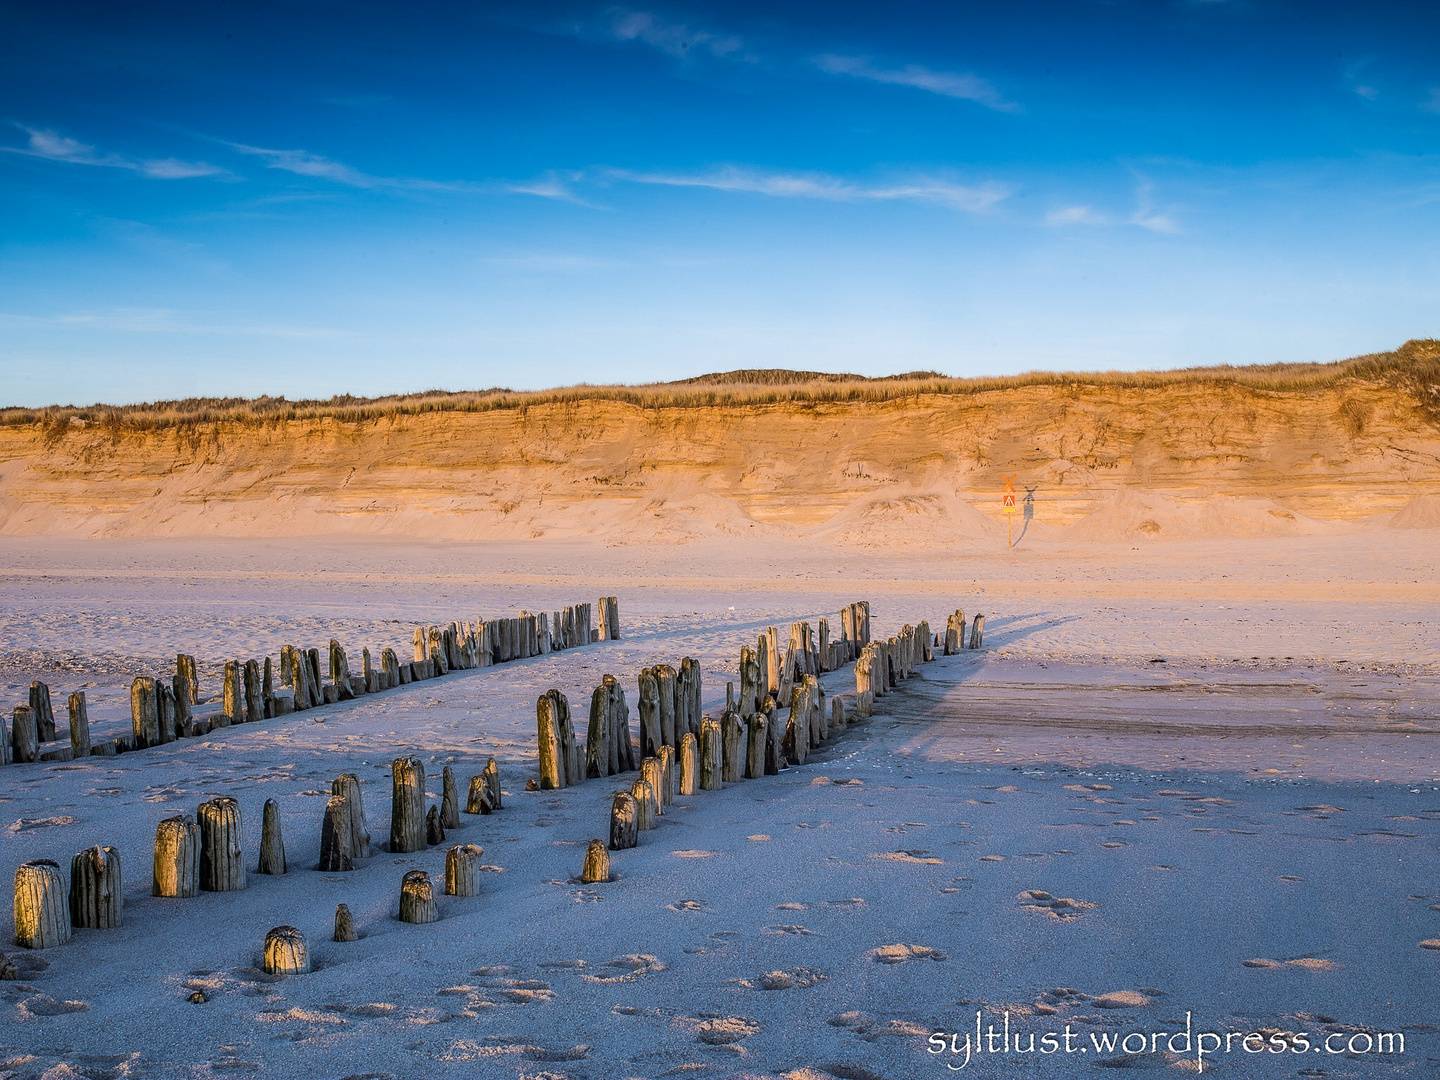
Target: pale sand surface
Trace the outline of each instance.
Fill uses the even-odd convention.
[[[176,650],[195,652],[212,696],[223,658],[275,655],[282,644],[392,647],[406,657],[413,623],[552,608],[609,593],[620,596],[624,640],[474,671],[115,759],[7,768],[0,775],[0,876],[30,857],[62,860],[97,841],[121,850],[127,891],[123,929],[80,933],[17,982],[0,982],[0,1076],[72,1076],[887,1077],[951,1075],[925,1045],[931,1031],[973,1029],[976,1010],[1023,1033],[1174,1031],[1190,1010],[1198,1031],[1405,1032],[1403,1056],[1216,1054],[1220,1075],[1367,1077],[1440,1074],[1439,951],[1419,946],[1440,937],[1440,578],[1433,530],[1359,530],[1341,535],[1158,545],[1050,543],[960,557],[807,546],[396,545],[322,541],[0,541],[0,682],[8,712],[33,677],[47,679],[62,717],[65,692],[86,686],[96,735],[127,730],[129,678],[171,671]],[[985,650],[934,662],[799,770],[684,798],[634,850],[613,854],[615,882],[575,884],[586,841],[606,834],[612,779],[560,792],[524,792],[534,768],[534,697],[557,685],[582,719],[601,674],[620,676],[633,712],[638,668],[692,654],[704,667],[706,711],[721,704],[739,652],[765,626],[828,614],[852,599],[870,599],[877,634],[960,608],[987,613]],[[492,754],[501,762],[506,808],[451,833],[485,848],[485,895],[441,901],[442,921],[417,928],[393,919],[402,872],[419,867],[443,882],[444,851],[374,856],[349,875],[314,872],[325,796],[335,773],[360,773],[373,837],[387,836],[390,759],[420,754],[434,795],[447,762],[464,785]],[[148,895],[154,824],[219,793],[241,800],[252,869],[264,799],[279,800],[292,872],[279,879],[252,874],[247,891],[173,902]],[[1096,1058],[1158,1076],[1185,1072],[1187,1059],[1094,1053],[979,1057],[960,1075],[1096,1076]],[[264,931],[285,922],[306,932],[320,970],[274,982],[256,972]],[[343,946],[329,941],[335,903],[351,906],[363,939]],[[823,679],[829,691],[854,693],[849,667]]]

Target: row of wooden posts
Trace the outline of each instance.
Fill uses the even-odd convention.
[[[97,845],[72,857],[68,890],[60,864],[50,859],[31,860],[16,868],[14,902],[16,944],[26,948],[47,948],[68,942],[72,928],[109,929],[123,925],[123,893],[120,853],[113,847]],[[200,804],[195,815],[181,814],[160,821],[155,832],[152,895],[173,898],[193,898],[201,892],[243,891],[248,885],[241,807],[233,797],[216,797]],[[400,757],[392,763],[391,853],[411,853],[445,843],[445,830],[461,826],[459,797],[453,768],[445,766],[441,802],[426,809],[424,764],[417,757]],[[349,872],[371,855],[372,842],[357,774],[345,772],[334,780],[323,818],[320,856],[316,869],[323,872]],[[478,893],[483,849],[473,844],[459,844],[447,851],[445,894],[466,897]],[[289,871],[277,802],[271,798],[264,803],[258,873],[281,876]],[[435,920],[434,900],[424,871],[409,871],[402,884],[399,918],[410,923]],[[503,807],[498,765],[492,756],[483,771],[470,779],[465,812],[490,815]],[[305,956],[303,937],[296,946],[294,928],[276,928],[287,947],[277,946],[277,963]],[[353,920],[346,904],[337,908],[335,941],[355,940]],[[268,971],[272,939],[267,935],[265,950]]]
[[[818,674],[841,666],[828,646],[828,620],[819,620],[820,633],[812,639],[808,623],[792,623],[789,646],[778,665],[768,665],[769,658],[779,655],[775,628],[768,628],[753,650],[742,646],[740,661],[741,689],[737,699],[734,682],[727,684],[726,705],[719,719],[702,716],[697,732],[674,727],[678,738],[672,743],[662,714],[658,742],[652,743],[644,719],[652,681],[663,691],[666,683],[647,668],[639,676],[641,715],[639,776],[628,789],[612,797],[609,839],[594,838],[588,844],[579,880],[588,884],[610,880],[610,852],[636,847],[641,833],[657,827],[658,820],[678,797],[722,789],[725,785],[772,775],[806,762],[807,756],[849,725],[871,715],[874,693],[859,685],[862,664],[869,679],[884,670],[890,678],[903,679],[935,654],[928,623],[922,621],[884,642],[870,641],[868,603],[849,605],[842,615],[844,653],[857,662],[857,708],[850,716],[841,697],[830,698],[828,709]],[[625,743],[630,743],[628,726],[609,729]],[[789,713],[782,727],[779,715],[780,701],[788,699]],[[541,787],[546,785],[546,755],[541,751]],[[545,741],[546,717],[540,716],[541,746]]]
[[[183,737],[208,735],[212,729],[281,716],[461,670],[535,656],[620,636],[618,599],[600,597],[600,627],[596,630],[590,603],[579,603],[549,614],[522,612],[516,617],[419,627],[413,632],[414,660],[402,663],[394,649],[382,648],[377,662],[368,647],[362,649],[360,674],[353,673],[344,647],[332,638],[326,657],[329,679],[322,678],[321,650],[282,646],[277,687],[271,658],[225,661],[220,711],[197,716],[192,708],[203,701],[194,655],[178,654],[173,678],[136,677],[131,686],[132,733],[92,743],[84,691],[69,695],[69,747],[41,748],[57,738],[49,685],[39,681],[31,683],[28,703],[15,707],[10,730],[0,716],[0,764],[71,760],[92,755],[110,755],[161,745]]]

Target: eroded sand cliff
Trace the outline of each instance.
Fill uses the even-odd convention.
[[[1109,384],[1032,385],[965,393],[923,393],[891,400],[647,405],[585,395],[478,411],[268,420],[220,419],[144,427],[79,419],[0,426],[0,534],[102,536],[386,536],[444,539],[592,538],[619,544],[792,535],[851,545],[963,544],[1005,535],[999,497],[1006,475],[1035,490],[1035,534],[1064,527],[1074,540],[1306,533],[1385,514],[1398,528],[1440,525],[1440,428],[1417,395],[1380,380],[1343,379],[1326,388],[1276,391],[1210,380],[1146,387]]]

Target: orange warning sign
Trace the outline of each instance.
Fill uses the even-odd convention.
[[[1016,495],[1012,492],[1006,492],[1003,497],[1003,507],[1005,513],[1013,513],[1017,510],[1016,499]]]

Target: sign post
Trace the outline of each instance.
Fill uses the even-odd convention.
[[[1013,548],[1013,516],[1017,509],[1016,493],[1014,487],[1014,482],[1018,474],[1005,477],[1005,486],[1002,499],[1003,510],[1006,516],[1007,524],[1007,548]]]

